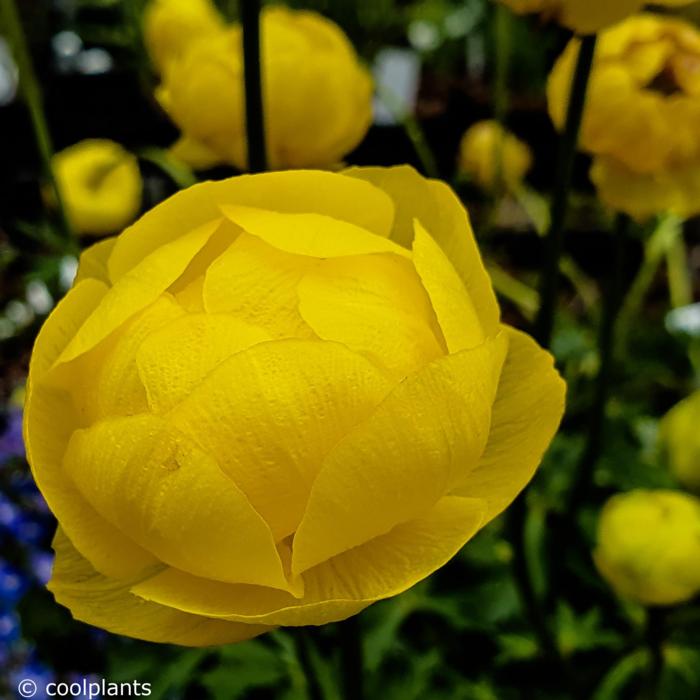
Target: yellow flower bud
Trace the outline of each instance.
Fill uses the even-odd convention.
[[[676,405],[665,415],[661,422],[661,439],[666,450],[671,470],[677,479],[686,487],[696,492],[700,492],[700,436],[697,431],[700,424],[700,389]]]
[[[224,22],[211,0],[151,0],[145,10],[143,20],[144,43],[154,65],[160,74],[164,71],[169,61],[180,57],[195,40],[213,36],[224,29]]]
[[[332,22],[313,12],[294,12],[281,7],[270,7],[262,11],[262,74],[266,132],[269,160],[272,168],[328,167],[337,163],[362,140],[371,122],[372,81],[342,30]],[[200,142],[223,161],[245,171],[247,162],[241,28],[235,25],[223,33],[194,43],[180,58],[169,63],[157,96],[166,111],[188,139]]]
[[[649,605],[671,605],[690,599],[700,590],[700,500],[682,492],[661,490],[653,491],[638,490],[612,497],[603,508],[598,525],[598,543],[593,557],[601,574],[620,596]]]
[[[511,191],[518,188],[532,165],[532,153],[528,145],[506,130],[495,120],[485,120],[472,125],[464,134],[460,142],[458,166],[461,172],[469,176],[484,190],[492,190],[504,187]]]
[[[550,356],[524,334],[501,324],[498,306],[462,205],[448,186],[400,167],[269,173],[201,184],[175,194],[117,237],[90,247],[82,256],[75,285],[47,319],[33,348],[25,413],[25,438],[34,477],[59,522],[51,591],[76,617],[114,632],[155,641],[199,646],[246,639],[277,625],[317,625],[349,617],[376,601],[401,593],[447,562],[480,528],[505,509],[533,475],[563,413],[564,387]]]
[[[141,205],[142,181],[136,157],[114,142],[100,139],[88,139],[73,145],[54,155],[52,166],[69,222],[76,234],[103,235],[117,232],[130,223],[137,215]]]
[[[580,34],[591,34],[618,22],[642,9],[647,4],[646,0],[497,0],[519,14],[540,13],[547,19],[552,18]],[[695,0],[658,0],[653,4],[677,7],[689,4]]]
[[[667,210],[686,218],[700,211],[700,53],[700,32],[687,22],[665,16],[645,14],[633,17],[602,33],[599,40],[589,86],[581,133],[581,146],[595,157],[592,176],[602,199],[614,208],[626,212],[640,220]],[[549,77],[548,94],[550,114],[557,127],[563,128],[571,80],[580,45],[579,40],[572,40],[558,61]]]

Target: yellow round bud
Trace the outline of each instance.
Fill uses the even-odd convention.
[[[668,412],[661,422],[661,438],[667,453],[671,471],[684,486],[696,492],[700,492],[700,435],[698,431],[700,424],[700,389],[679,403]]]
[[[75,144],[54,155],[52,166],[69,222],[76,233],[90,235],[104,235],[117,232],[133,221],[140,209],[142,193],[142,180],[136,157],[114,142],[101,139],[88,139]]]
[[[597,546],[593,557],[600,573],[620,596],[649,605],[671,605],[691,599],[700,589],[700,500],[691,495],[676,491],[664,490],[649,491],[639,490],[612,497],[603,508],[599,521]]]
[[[460,142],[458,167],[461,172],[469,176],[484,190],[494,190],[504,188],[511,191],[518,188],[532,165],[533,157],[529,146],[501,126],[496,120],[485,120],[472,125],[464,134]]]

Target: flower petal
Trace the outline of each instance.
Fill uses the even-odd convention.
[[[283,340],[259,344],[235,355],[216,368],[170,415],[170,419],[210,454],[216,455],[222,469],[240,488],[269,525],[277,542],[294,531],[303,513],[310,488],[324,457],[337,441],[373,410],[390,390],[391,383],[384,373],[366,359],[338,344],[319,341]]]
[[[122,278],[105,294],[100,303],[71,340],[56,362],[68,362],[90,350],[133,315],[157,299],[185,270],[195,255],[206,243],[219,227],[221,221],[213,221],[171,243],[164,245],[141,261],[132,272]]]
[[[70,394],[64,389],[47,386],[44,380],[47,371],[106,292],[108,287],[96,280],[88,279],[77,284],[59,303],[42,327],[37,338],[30,366],[24,415],[24,437],[28,459],[35,480],[55,516],[60,520],[82,552],[104,574],[118,576],[130,576],[156,563],[155,558],[130,540],[101,517],[83,498],[62,470],[62,460],[71,433],[80,422]]]
[[[504,333],[476,348],[438,359],[416,374],[408,375],[367,420],[360,424],[335,446],[326,458],[312,489],[307,507],[294,539],[292,570],[297,575],[332,557],[380,535],[428,510],[476,465],[486,444],[489,430],[491,408],[507,346]]]
[[[212,314],[192,314],[180,318],[150,334],[140,346],[136,355],[136,364],[147,395],[149,408],[156,413],[166,413],[188,396],[196,385],[200,383],[206,375],[231,356],[253,345],[271,339],[270,334],[258,327],[252,326],[232,316]]]
[[[211,220],[220,218],[220,205],[233,204],[272,209],[283,212],[314,212],[354,224],[382,236],[388,236],[393,218],[393,206],[389,197],[376,187],[336,173],[303,170],[288,172],[275,172],[253,175],[246,175],[224,181],[201,183],[178,193],[148,212],[138,221],[122,233],[109,261],[110,279],[117,280],[153,251]]]
[[[368,355],[376,362],[387,368],[400,379],[446,353],[441,342],[441,334],[428,298],[410,261],[393,255],[381,254],[356,256],[321,261],[304,276],[298,287],[299,311],[306,322],[322,339],[340,342],[357,352]]]
[[[464,283],[487,336],[495,334],[498,329],[500,310],[489,278],[484,267],[465,208],[451,189],[441,181],[425,179],[408,165],[389,168],[351,168],[344,171],[346,175],[371,182],[389,194],[394,201],[396,212],[391,238],[406,248],[410,247],[414,236],[413,221],[417,218],[439,245],[452,263]]]
[[[220,210],[226,217],[246,231],[278,249],[293,254],[321,258],[325,258],[373,253],[391,252],[404,256],[409,256],[406,250],[389,239],[349,222],[314,212],[310,213],[286,213],[237,205],[223,205]]]
[[[74,282],[74,286],[84,279],[95,279],[103,282],[109,286],[111,285],[109,278],[107,267],[108,260],[113,248],[117,241],[117,237],[111,237],[102,240],[92,245],[83,251],[80,255],[78,270]]]
[[[64,460],[64,468],[86,499],[109,521],[163,562],[194,574],[229,582],[257,584],[290,589],[269,529],[238,488],[221,470],[216,462],[165,420],[155,416],[141,415],[103,421],[90,428],[76,431],[71,437]]]
[[[135,585],[132,589],[138,596],[186,611],[250,623],[299,626],[323,624],[344,619],[377,601],[403,592],[446,563],[477,532],[482,522],[485,505],[479,500],[447,496],[443,498],[431,509],[417,518],[397,526],[388,533],[339,555],[305,573],[305,594],[300,600],[278,591],[250,586],[231,586],[193,577],[173,569],[169,569]]]
[[[467,474],[453,493],[457,495],[484,498],[487,503],[486,519],[491,520],[503,511],[532,478],[559,425],[564,409],[565,385],[553,365],[553,357],[541,348],[527,335],[505,326],[510,339],[509,350],[502,372],[493,409],[491,429],[486,448],[478,466]]]
[[[58,603],[68,608],[76,619],[105,629],[113,633],[131,636],[148,641],[193,646],[202,646],[231,643],[245,640],[269,630],[267,627],[216,620],[190,614],[151,602],[146,602],[129,591],[129,582],[109,578],[99,573],[80,554],[59,527],[54,540],[53,546],[56,553],[51,580],[48,585]]]
[[[229,313],[252,325],[264,328],[275,337],[308,337],[313,335],[299,313],[297,287],[304,274],[316,263],[313,259],[279,251],[256,237],[243,233],[220,258],[213,262],[206,274],[202,293],[206,311],[210,313]]]
[[[445,254],[423,227],[419,221],[415,220],[415,236],[413,244],[413,257],[415,267],[429,296],[448,348],[451,353],[477,346],[484,341],[484,333],[472,301],[463,283]]]

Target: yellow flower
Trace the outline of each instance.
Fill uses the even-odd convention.
[[[262,62],[265,115],[269,161],[273,169],[333,166],[360,143],[371,123],[372,81],[347,38],[336,24],[313,12],[294,12],[281,7],[264,9],[262,17]],[[180,58],[169,63],[158,92],[158,98],[166,111],[188,139],[201,142],[222,160],[244,170],[247,162],[241,28],[237,24],[221,34],[194,43]]]
[[[165,70],[168,62],[181,56],[194,40],[211,37],[224,29],[224,22],[211,0],[151,0],[144,11],[143,24],[144,42],[153,63],[160,74]]]
[[[497,189],[503,186],[510,191],[519,187],[532,164],[532,154],[528,145],[506,130],[497,122],[491,120],[485,120],[472,125],[464,134],[461,140],[459,150],[459,170],[468,175],[481,187],[485,190]]]
[[[700,32],[687,22],[659,15],[644,14],[636,16],[601,34],[591,77],[581,133],[581,146],[596,157],[592,173],[603,201],[640,219],[665,211],[671,211],[685,218],[700,211],[700,78]],[[580,44],[573,39],[555,66],[549,79],[548,94],[550,113],[558,128],[564,124],[568,91]]]
[[[693,491],[700,492],[700,435],[698,435],[698,426],[700,426],[700,389],[679,403],[671,409],[661,421],[661,438],[667,453],[671,470],[678,480],[685,486]]]
[[[498,0],[518,14],[540,13],[546,18],[552,18],[580,34],[591,34],[616,23],[639,11],[647,4],[646,0]],[[658,0],[653,4],[677,7],[689,4],[695,0]]]
[[[598,525],[598,544],[594,554],[595,562],[601,574],[620,596],[649,605],[671,605],[690,599],[700,590],[700,500],[682,492],[661,490],[653,491],[638,490],[612,497],[603,508]]]
[[[347,618],[376,601],[404,591],[448,561],[477,530],[503,510],[531,478],[563,412],[564,388],[550,357],[527,336],[499,323],[499,310],[464,209],[449,187],[403,167],[260,174],[201,184],[174,195],[116,238],[99,243],[83,254],[75,286],[52,313],[39,334],[31,360],[24,434],[35,479],[60,523],[51,591],[77,618],[119,633],[156,641],[200,645],[242,640],[277,625],[316,625]]]
[[[108,140],[88,139],[73,145],[54,155],[52,166],[70,224],[75,232],[81,234],[103,235],[117,232],[135,219],[141,206],[142,180],[136,158],[118,144]]]

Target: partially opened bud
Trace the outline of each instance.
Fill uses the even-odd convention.
[[[483,189],[488,191],[499,189],[515,190],[519,187],[532,165],[532,153],[528,145],[506,130],[495,120],[485,120],[472,125],[464,134],[460,143],[458,164],[460,172],[469,176]]]
[[[700,500],[682,492],[661,490],[651,491],[640,490],[613,496],[603,508],[598,525],[598,543],[593,557],[601,574],[620,596],[649,605],[671,605],[690,599],[700,590]]]
[[[211,0],[151,0],[146,7],[143,20],[144,42],[153,63],[159,73],[163,73],[169,62],[182,56],[194,40],[215,36],[224,29],[224,21]]]
[[[134,220],[141,206],[142,180],[136,157],[114,142],[102,139],[88,139],[73,145],[54,155],[52,166],[68,219],[74,231],[79,234],[102,235],[115,233]]]

